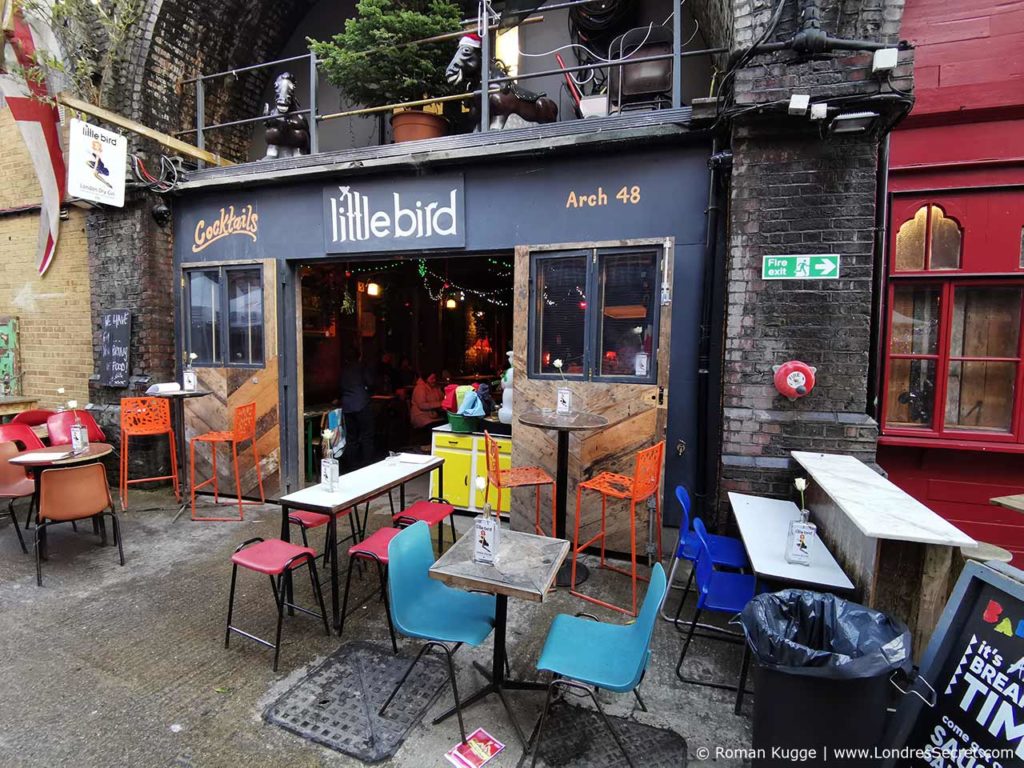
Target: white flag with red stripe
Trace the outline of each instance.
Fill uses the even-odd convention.
[[[42,191],[40,227],[37,249],[37,267],[40,275],[44,274],[52,262],[59,235],[60,207],[65,195],[66,173],[61,137],[59,110],[49,99],[54,95],[45,80],[26,79],[21,72],[31,71],[37,62],[37,52],[60,59],[60,49],[48,25],[43,21],[24,15],[18,7],[8,7],[4,15],[3,66],[0,70],[0,90],[16,121],[33,163]],[[10,62],[16,62],[21,68],[12,67]]]

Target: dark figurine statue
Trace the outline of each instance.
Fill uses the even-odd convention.
[[[549,123],[557,121],[558,111],[557,104],[543,94],[536,94],[521,88],[516,83],[501,83],[499,92],[489,95],[490,122],[489,129],[498,130],[513,126],[508,124],[509,118],[514,115],[529,123]],[[458,48],[446,71],[446,79],[453,85],[463,85],[467,91],[480,89],[482,62],[481,43],[479,35],[467,34],[460,39]],[[475,104],[472,117],[474,125],[478,122],[480,101],[479,96],[474,99]],[[494,77],[501,77],[505,74],[492,65],[490,74]]]
[[[274,84],[275,102],[273,109],[269,104],[265,104],[263,114],[270,117],[265,121],[265,135],[267,150],[264,159],[308,155],[310,150],[308,123],[305,116],[292,113],[299,109],[299,103],[294,94],[296,87],[293,75],[287,71],[277,77]]]

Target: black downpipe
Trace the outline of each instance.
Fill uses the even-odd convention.
[[[877,421],[881,422],[881,415],[878,411],[882,381],[883,365],[882,361],[885,338],[885,299],[883,292],[885,281],[885,257],[887,242],[889,161],[890,135],[887,133],[880,145],[876,169],[875,228],[872,303],[872,329],[870,347],[867,413]]]
[[[704,253],[704,267],[702,291],[702,309],[698,353],[698,381],[697,404],[698,412],[697,435],[697,474],[695,482],[696,513],[705,520],[710,519],[707,514],[709,478],[713,469],[707,466],[709,437],[711,419],[709,398],[710,394],[710,353],[711,349],[715,278],[717,270],[719,215],[720,211],[718,190],[720,167],[728,161],[718,152],[716,140],[712,147],[712,154],[709,160],[709,188],[706,215],[706,239]]]

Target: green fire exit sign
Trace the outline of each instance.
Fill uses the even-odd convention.
[[[812,255],[793,255],[763,256],[762,278],[766,280],[832,279],[839,278],[840,254],[814,254]]]

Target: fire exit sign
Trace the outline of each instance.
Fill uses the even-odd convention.
[[[791,255],[763,256],[762,273],[762,279],[769,280],[830,279],[835,279],[839,278],[840,254],[812,254],[810,255]]]

